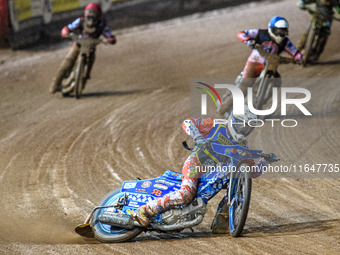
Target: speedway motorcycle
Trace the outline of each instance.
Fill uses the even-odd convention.
[[[265,50],[257,43],[254,47],[260,54],[260,55],[266,59],[266,63],[264,68],[259,76],[256,80],[253,86],[253,104],[255,109],[259,110],[263,109],[263,107],[272,96],[272,90],[274,87],[279,88],[281,87],[281,77],[278,71],[278,66],[282,64],[287,64],[291,63],[296,64],[295,60],[291,58],[279,56],[279,55],[269,52]],[[242,76],[243,72],[242,71],[235,81],[235,85],[238,86],[242,80]]]
[[[130,181],[125,181],[121,187],[112,191],[103,199],[99,205],[92,210],[83,224],[79,225],[75,228],[75,232],[83,236],[90,238],[95,238],[101,242],[123,242],[134,238],[144,231],[155,231],[165,233],[181,231],[185,229],[189,229],[201,223],[207,211],[207,203],[218,193],[223,190],[227,190],[221,202],[225,201],[227,205],[228,222],[230,235],[234,237],[240,236],[246,221],[251,196],[252,180],[251,166],[250,160],[255,159],[260,157],[269,158],[273,161],[280,160],[272,154],[265,154],[258,150],[253,150],[247,149],[239,145],[223,145],[215,141],[210,141],[207,146],[220,155],[223,159],[217,166],[214,171],[210,170],[201,176],[196,196],[190,204],[173,208],[155,216],[150,219],[150,224],[147,228],[142,226],[131,218],[132,212],[149,201],[156,199],[180,188],[181,184],[182,174],[168,170],[161,176],[151,179],[144,180],[138,179]],[[215,218],[222,211],[218,207]]]
[[[329,35],[327,30],[325,27],[325,23],[329,20],[320,13],[307,7],[305,8],[312,17],[312,21],[309,30],[306,42],[305,47],[304,61],[303,66],[305,66],[310,63],[312,63],[318,60],[326,44]],[[340,18],[335,17],[333,16],[332,20],[340,21]]]
[[[101,43],[106,43],[102,39],[98,39],[87,37],[81,38],[75,34],[71,33],[69,37],[71,39],[79,45],[80,45],[80,53],[75,64],[71,73],[66,76],[62,81],[61,92],[63,96],[69,96],[72,92],[78,100],[81,96],[87,80],[87,73],[89,64],[91,60],[90,54],[93,48],[97,45]]]
[[[281,77],[278,71],[278,66],[281,64],[287,64],[291,63],[295,64],[297,62],[293,58],[289,58],[280,56],[262,49],[260,45],[255,45],[255,49],[257,49],[261,56],[265,58],[266,62],[265,66],[260,75],[257,79],[253,87],[256,92],[253,99],[254,105],[256,109],[261,110],[266,103],[272,96],[272,88],[277,86],[277,88],[281,87]]]

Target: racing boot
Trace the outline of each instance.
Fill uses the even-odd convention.
[[[144,227],[147,227],[149,224],[149,217],[151,217],[153,216],[152,212],[149,211],[147,205],[144,205],[140,207],[135,211],[131,214],[131,217],[141,225]]]
[[[62,81],[68,73],[70,73],[77,59],[79,52],[80,51],[78,46],[74,44],[66,57],[61,64],[58,71],[56,76],[53,81],[50,88],[50,93],[54,94],[55,93],[58,91],[61,91],[61,85]]]
[[[211,225],[212,233],[217,234],[226,234],[228,231],[228,210],[229,208],[227,204],[227,198],[223,198],[219,204],[218,208],[216,212],[215,217]]]

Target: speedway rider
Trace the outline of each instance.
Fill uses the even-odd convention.
[[[323,27],[328,35],[330,35],[331,31],[331,27],[333,16],[333,8],[336,8],[339,15],[340,15],[340,0],[301,0],[297,2],[297,6],[302,10],[306,10],[306,5],[314,3],[316,4],[316,9],[317,13],[321,14],[325,21],[324,23],[323,21]],[[310,21],[307,31],[299,38],[297,45],[298,50],[301,51],[304,49],[306,41],[307,41],[308,33],[311,25]]]
[[[81,37],[99,38],[102,34],[104,37],[104,42],[111,44],[116,44],[116,39],[114,35],[112,35],[109,29],[106,25],[102,18],[102,11],[100,5],[95,3],[91,3],[86,6],[84,13],[84,17],[80,17],[70,24],[64,27],[61,32],[62,37],[66,38],[69,36],[70,32],[79,31]],[[80,46],[75,42],[72,46],[66,57],[61,64],[55,77],[50,88],[50,93],[54,93],[61,90],[61,83],[64,77],[69,73],[70,73],[75,63],[80,52]],[[93,48],[90,54],[90,63],[89,61],[86,77],[88,79],[90,78],[90,74],[95,58],[95,48]]]
[[[243,42],[253,49],[251,54],[248,59],[243,71],[241,83],[238,86],[246,97],[247,93],[247,88],[252,86],[256,79],[260,74],[263,69],[266,62],[266,59],[259,54],[258,50],[253,48],[256,44],[260,45],[264,50],[278,55],[285,51],[289,54],[300,64],[302,63],[302,55],[296,48],[291,41],[287,38],[289,26],[288,22],[284,17],[274,16],[270,21],[268,25],[268,29],[253,29],[242,31],[238,33],[238,38]],[[231,93],[227,92],[223,97],[223,105],[218,107],[218,113],[227,118],[232,107],[233,101]]]
[[[143,226],[149,226],[149,218],[177,206],[182,206],[190,203],[196,194],[199,178],[204,174],[203,166],[215,166],[221,160],[220,156],[213,151],[209,145],[209,140],[213,140],[225,145],[240,145],[247,148],[247,144],[246,137],[253,131],[254,127],[251,127],[247,124],[249,120],[256,120],[256,116],[250,112],[247,106],[245,106],[245,114],[236,116],[231,114],[228,119],[228,124],[226,127],[225,122],[215,123],[215,119],[211,118],[203,119],[188,119],[183,122],[183,128],[192,138],[196,146],[185,162],[182,171],[182,181],[180,189],[155,200],[151,201],[140,207],[132,214],[132,218],[138,222]],[[266,159],[263,158],[255,164],[254,161],[250,161],[250,165],[255,165],[256,169],[253,173],[253,177],[255,178],[261,175],[263,166],[268,167],[269,163],[274,161],[276,155],[272,154]],[[226,218],[219,217],[218,220],[212,227],[214,233],[225,232],[219,227],[225,225]],[[222,200],[220,207],[224,209],[219,212],[225,214],[227,210],[226,201]],[[238,124],[230,124],[231,123],[240,123]]]

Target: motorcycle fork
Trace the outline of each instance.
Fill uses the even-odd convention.
[[[259,78],[260,78],[258,82],[258,86],[256,96],[256,98],[259,98],[260,94],[262,90],[262,88],[264,85],[264,83],[265,79],[264,79],[268,71],[267,66],[267,64],[265,68],[261,73],[261,74]]]
[[[235,182],[236,172],[231,172],[228,186],[227,192],[225,196],[227,199],[227,205],[230,206],[231,206],[234,201],[235,197],[234,196],[233,200],[231,200],[232,194],[232,189],[231,191],[233,184],[234,180]]]
[[[277,69],[279,62],[279,56],[278,58],[272,59],[267,60],[267,61],[266,65],[264,69],[261,73],[261,77],[258,89],[256,95],[257,99],[260,95],[261,90],[262,92],[262,87],[263,87],[266,81],[265,78],[268,73],[272,73],[274,78],[277,71]],[[269,99],[269,96],[271,92],[272,88],[272,86],[268,86],[266,89],[265,98]]]

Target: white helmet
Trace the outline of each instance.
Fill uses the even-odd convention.
[[[257,116],[249,111],[248,105],[244,105],[244,115],[234,115],[232,111],[230,115],[229,114],[228,121],[228,129],[230,134],[234,141],[238,142],[239,143],[245,141],[248,135],[252,132],[254,128],[257,124]],[[249,125],[249,121],[252,121],[252,126]]]
[[[276,43],[280,44],[288,34],[289,24],[287,20],[285,18],[277,16],[274,16],[270,21],[268,25],[268,31],[271,37]]]

